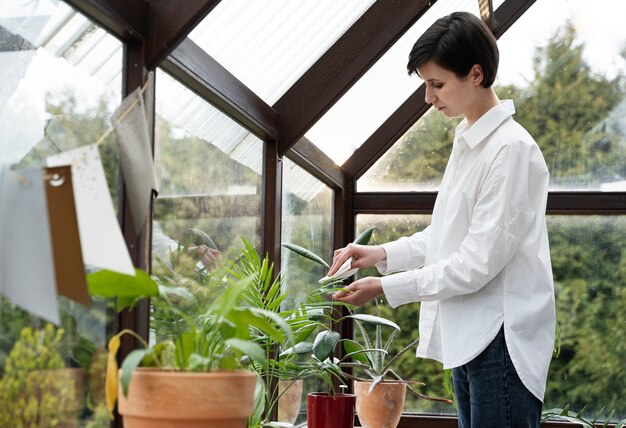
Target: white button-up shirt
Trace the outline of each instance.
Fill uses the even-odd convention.
[[[515,109],[512,101],[507,100],[492,108],[469,128],[465,119],[457,127],[452,151],[434,207],[431,225],[421,232],[383,245],[388,259],[376,265],[381,274],[395,273],[381,278],[385,296],[392,307],[421,300],[419,328],[420,338],[417,356],[439,360],[446,369],[463,365],[479,355],[495,337],[502,325],[511,359],[521,380],[533,395],[543,401],[548,369],[552,354],[555,334],[555,303],[545,215],[549,175],[544,159],[535,141],[512,117]]]

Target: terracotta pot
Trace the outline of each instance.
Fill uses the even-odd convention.
[[[278,391],[280,395],[278,402],[278,422],[285,422],[293,424],[296,420],[299,413],[302,399],[303,384],[303,380],[301,379],[294,381],[278,381]]]
[[[309,393],[307,396],[307,424],[308,428],[354,428],[354,416],[356,397],[354,394],[339,394],[331,395],[327,393]]]
[[[136,369],[129,384],[128,396],[124,398],[120,384],[118,410],[123,417],[125,428],[246,428],[247,418],[253,413],[254,403],[254,393],[257,375],[253,372],[245,371],[195,372],[182,372],[142,369]]]
[[[354,385],[356,398],[356,410],[360,423],[363,428],[396,428],[400,420],[404,405],[406,392],[406,384],[399,382],[383,382],[379,383],[369,392],[371,382],[362,382],[356,381]]]

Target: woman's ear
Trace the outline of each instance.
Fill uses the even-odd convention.
[[[471,69],[470,72],[470,77],[472,81],[472,84],[476,86],[481,85],[482,81],[483,81],[484,77],[483,71],[481,65],[477,64],[474,64]]]

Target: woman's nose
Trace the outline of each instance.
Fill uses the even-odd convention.
[[[432,89],[429,88],[427,84],[425,94],[425,102],[428,104],[433,104],[436,98],[433,93]]]

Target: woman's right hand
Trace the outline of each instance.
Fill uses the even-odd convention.
[[[373,246],[350,243],[346,247],[335,250],[333,257],[333,262],[328,272],[327,276],[331,276],[341,267],[344,262],[352,257],[351,268],[365,268],[373,266],[377,263],[386,259],[386,252],[382,246]]]

